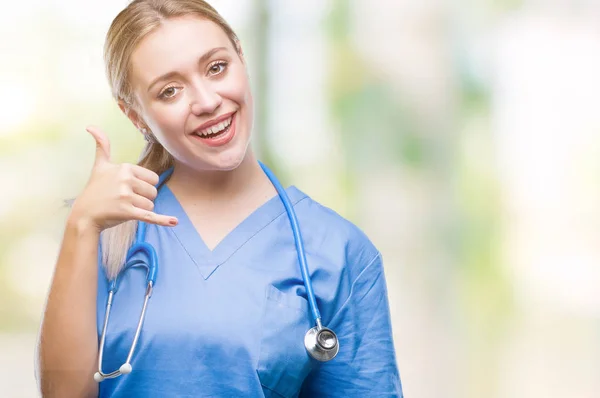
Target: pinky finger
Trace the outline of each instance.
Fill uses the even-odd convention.
[[[178,222],[177,218],[171,216],[161,215],[148,210],[138,209],[140,208],[134,208],[133,213],[133,218],[137,220],[152,224],[164,226],[177,226]]]

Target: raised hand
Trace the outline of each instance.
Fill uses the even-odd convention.
[[[74,203],[71,215],[79,220],[89,223],[101,231],[129,220],[139,220],[144,222],[166,226],[177,226],[178,220],[174,217],[154,213],[154,201],[158,193],[155,187],[160,177],[152,171],[137,165],[112,163],[110,159],[110,145],[107,135],[97,127],[90,126],[86,129],[92,136],[96,142],[96,155],[90,178],[84,190]]]

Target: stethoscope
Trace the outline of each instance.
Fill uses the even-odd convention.
[[[135,240],[127,254],[125,265],[120,273],[124,273],[128,268],[141,266],[147,268],[147,286],[142,309],[132,344],[125,362],[118,370],[108,373],[102,371],[103,354],[106,337],[106,332],[114,295],[117,290],[117,277],[110,282],[108,289],[108,296],[106,310],[100,343],[98,359],[98,371],[94,376],[94,381],[99,382],[125,374],[129,374],[132,370],[131,360],[135,351],[145,317],[148,302],[155,284],[158,270],[158,263],[156,251],[145,239],[147,224],[139,221]],[[295,212],[285,191],[273,173],[263,163],[259,162],[261,167],[275,188],[284,206],[289,219],[294,237],[297,254],[310,308],[315,326],[308,330],[304,338],[304,345],[309,355],[316,360],[323,362],[333,359],[339,351],[339,343],[336,334],[330,329],[322,325],[321,316],[316,301],[308,269],[303,242]],[[157,190],[171,174],[174,169],[171,168],[160,176],[157,186]],[[146,260],[138,259],[132,259],[138,253],[145,254]]]

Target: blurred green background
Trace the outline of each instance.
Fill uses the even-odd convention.
[[[242,40],[258,105],[254,144],[262,159],[274,166],[286,184],[293,184],[362,227],[383,253],[388,281],[396,350],[406,397],[499,397],[590,398],[600,396],[600,207],[600,111],[600,5],[597,1],[533,0],[438,1],[394,0],[213,0],[213,4],[233,26]],[[127,1],[77,2],[73,0],[14,2],[10,11],[0,14],[0,146],[0,380],[3,397],[37,397],[32,367],[34,344],[67,213],[63,200],[76,196],[86,182],[94,157],[94,142],[84,128],[93,123],[109,133],[114,161],[136,162],[144,141],[112,101],[103,70],[102,47],[106,29]]]

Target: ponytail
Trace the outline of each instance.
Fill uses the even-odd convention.
[[[101,236],[102,262],[107,277],[110,281],[115,278],[124,266],[126,260],[127,252],[134,242],[138,223],[136,220],[130,220],[103,231]],[[154,141],[147,143],[137,164],[142,167],[146,168],[160,175],[168,169],[173,166],[173,158],[160,143]]]

